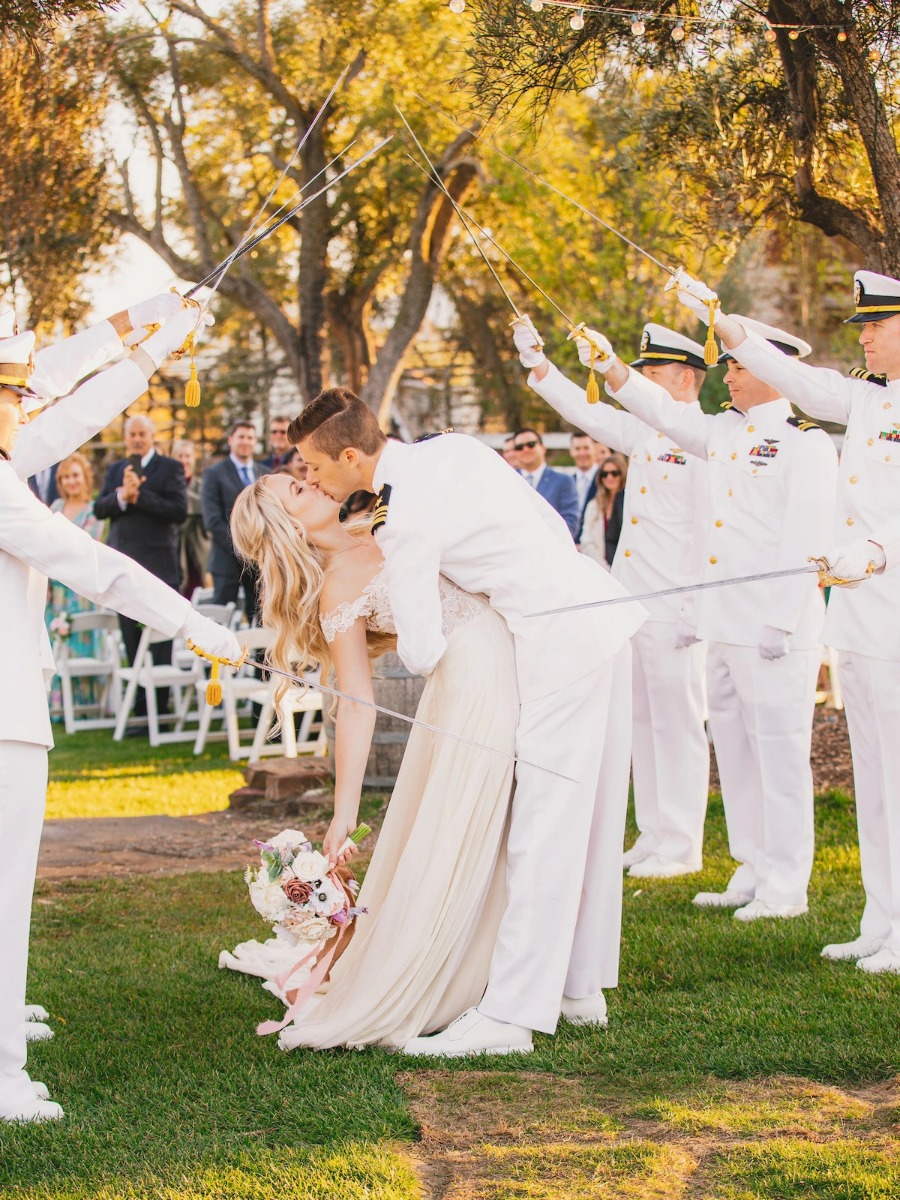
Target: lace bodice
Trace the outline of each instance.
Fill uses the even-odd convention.
[[[385,570],[383,565],[355,601],[343,603],[319,618],[326,642],[331,643],[337,634],[349,630],[357,619],[364,617],[368,630],[395,635],[396,631],[389,602]],[[442,613],[442,631],[445,637],[454,630],[481,614],[488,605],[486,597],[467,593],[442,575],[438,577]]]

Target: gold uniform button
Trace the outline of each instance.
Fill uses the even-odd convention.
[[[851,485],[856,484],[858,483],[858,479],[856,476],[852,476],[848,478]]]
[[[634,517],[631,518],[631,523],[635,526],[638,522],[638,518]]]
[[[717,563],[717,559],[714,555],[709,558],[709,563],[714,565]]]
[[[646,494],[647,490],[646,486],[642,486],[640,489],[641,494]]]
[[[709,457],[711,458],[716,456],[716,452],[715,451],[711,451]]]
[[[630,557],[632,553],[630,549],[629,550],[625,550],[624,555],[626,557]]]
[[[728,497],[733,497],[733,493],[732,489],[728,489],[728,494],[727,492]]]
[[[891,402],[886,402],[882,404],[884,410],[889,410],[892,406]]]
[[[854,522],[853,518],[849,517],[845,520],[848,526],[853,526]]]
[[[886,462],[890,462],[891,460],[891,455],[886,455],[884,461]]]
[[[716,520],[714,525],[718,528],[722,528],[723,524],[722,520]]]
[[[647,457],[647,462],[653,461],[651,455],[648,454]]]
[[[752,424],[747,427],[747,432],[751,433],[755,432],[755,428]]]
[[[869,446],[873,445],[873,439],[868,437],[867,441],[867,445],[869,445]]]
[[[667,473],[663,475],[663,480],[666,481],[667,481],[669,477]]]
[[[736,452],[732,452],[731,457],[732,460],[735,460],[737,458],[737,454]]]

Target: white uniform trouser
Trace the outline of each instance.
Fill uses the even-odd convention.
[[[636,820],[640,833],[636,844],[648,854],[657,854],[669,861],[701,866],[704,824],[708,797],[710,760],[709,745],[704,726],[706,645],[702,643],[675,650],[676,624],[647,621],[633,637],[633,734],[632,763]]]
[[[900,955],[900,662],[884,661],[853,653],[840,651],[840,670],[852,752],[862,878],[867,898],[861,924],[861,937],[881,942]]]
[[[631,722],[631,647],[626,644],[611,661],[561,691],[521,705],[515,753],[570,777],[574,783],[518,763],[507,850],[507,908],[498,931],[487,991],[478,1008],[486,1016],[551,1034],[556,1029],[563,993],[579,999],[617,985],[622,911],[621,865],[629,781]]]
[[[770,661],[762,659],[757,648],[710,642],[708,649],[707,672],[710,727],[718,765],[731,854],[740,864],[729,883],[729,889],[747,893],[771,905],[805,905],[814,852],[813,784],[810,763],[811,733],[821,649],[792,651],[782,658]]]
[[[45,747],[24,742],[0,741],[0,1103],[19,1091],[26,1058],[25,1009],[29,934],[33,891],[46,796],[48,754]]]

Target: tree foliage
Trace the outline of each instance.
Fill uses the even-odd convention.
[[[82,287],[82,276],[117,235],[105,216],[109,207],[105,159],[97,135],[105,116],[108,91],[104,79],[105,51],[96,29],[89,25],[55,36],[38,58],[25,45],[0,45],[0,141],[4,151],[0,159],[0,257],[6,276],[4,283],[24,289],[29,298],[29,323],[76,320],[88,305]]]
[[[519,0],[484,0],[476,9],[470,81],[488,103],[524,107],[539,121],[558,94],[592,88],[628,93],[656,81],[656,103],[644,112],[638,130],[645,159],[690,175],[718,208],[720,226],[739,237],[766,216],[798,218],[857,245],[871,267],[900,274],[900,157],[891,121],[896,103],[900,8],[893,0],[773,0],[758,6],[726,3],[712,7],[687,0],[663,0],[641,6],[595,2],[581,31],[571,30],[568,10],[554,6],[535,13]],[[688,25],[688,38],[673,42],[671,20],[653,20],[660,14],[696,17],[706,12],[710,21]],[[728,18],[727,45],[716,42],[714,15]],[[647,30],[638,38],[631,31],[632,20],[642,14]]]
[[[96,13],[115,7],[115,0],[0,0],[0,42],[26,43],[34,49],[39,49],[42,42],[52,35],[60,23],[74,18]]]

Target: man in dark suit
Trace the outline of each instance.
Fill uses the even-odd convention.
[[[528,428],[517,431],[513,447],[518,457],[519,472],[536,491],[555,508],[567,525],[574,541],[578,536],[581,516],[575,484],[569,476],[546,466],[546,452],[541,436],[537,431]]]
[[[579,527],[575,542],[580,542],[587,504],[595,497],[597,489],[598,460],[595,453],[595,448],[597,444],[591,436],[581,431],[574,431],[570,440],[570,450],[575,468],[573,479],[575,484],[579,507]]]
[[[124,440],[127,457],[110,465],[94,507],[96,516],[110,521],[108,544],[139,563],[177,591],[181,577],[178,544],[178,527],[187,516],[187,494],[183,468],[177,460],[159,454],[154,447],[154,425],[148,416],[136,415],[125,420]],[[120,615],[119,622],[129,661],[133,664],[143,628],[130,618]],[[172,642],[155,643],[151,648],[154,664],[171,663]],[[169,689],[157,689],[158,712],[163,713],[168,709]],[[146,715],[146,701],[143,689],[138,689],[135,710],[136,715]]]
[[[212,540],[208,566],[214,582],[214,603],[225,604],[237,601],[240,585],[244,584],[245,610],[249,621],[256,615],[258,604],[258,575],[255,569],[237,556],[231,539],[230,518],[237,497],[243,489],[268,472],[267,468],[253,461],[257,438],[255,427],[249,421],[236,421],[228,436],[229,456],[205,470],[202,477],[201,496],[203,523]]]
[[[45,505],[50,506],[59,496],[56,480],[57,464],[54,464],[28,479],[28,487]]]
[[[294,449],[288,439],[288,430],[290,423],[290,419],[286,417],[272,417],[270,424],[270,434],[271,452],[266,458],[262,459],[260,465],[270,472],[275,471],[285,464]]]

